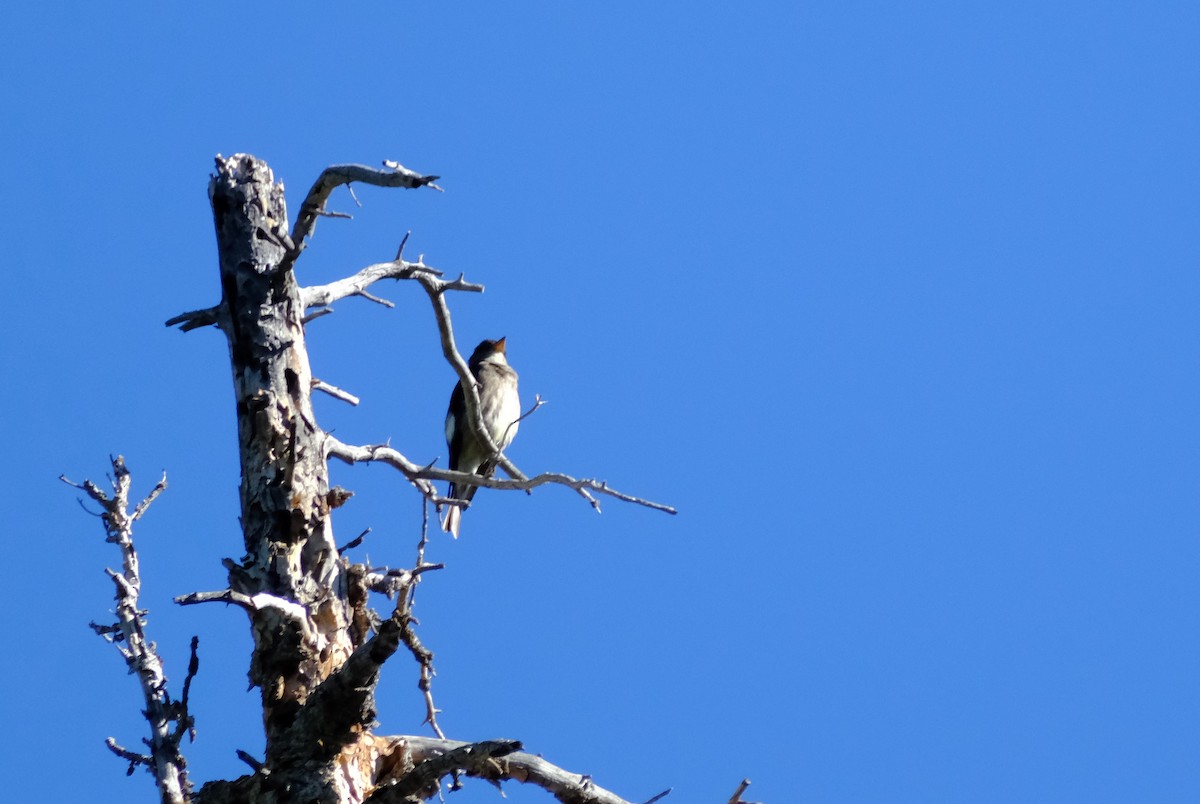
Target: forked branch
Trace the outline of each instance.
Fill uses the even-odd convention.
[[[431,481],[442,481],[471,484],[485,488],[529,491],[540,486],[551,484],[565,486],[584,496],[599,511],[599,505],[592,492],[612,497],[619,500],[675,515],[678,511],[673,507],[627,494],[611,487],[604,481],[587,478],[577,478],[561,473],[545,473],[519,479],[504,479],[477,475],[416,464],[394,449],[385,445],[363,446],[347,445],[327,433],[325,442],[327,456],[337,458],[347,463],[366,462],[379,462],[397,469],[434,504],[461,504],[461,502],[439,496]]]

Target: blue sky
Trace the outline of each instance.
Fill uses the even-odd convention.
[[[463,739],[510,737],[636,802],[674,786],[673,802],[725,801],[744,775],[753,800],[833,802],[1190,801],[1200,800],[1197,357],[1200,14],[1192,4],[1009,3],[481,4],[212,4],[13,6],[0,27],[8,305],[1,321],[9,443],[10,658],[0,675],[11,694],[0,749],[17,768],[67,757],[95,803],[154,799],[148,777],[126,778],[101,741],[139,742],[138,692],[115,653],[85,628],[112,604],[103,568],[119,559],[56,476],[102,478],[109,453],[124,453],[143,492],[165,468],[172,484],[138,531],[151,629],[179,684],[191,634],[200,635],[202,670],[192,689],[200,740],[188,752],[197,782],[243,773],[235,749],[261,750],[255,693],[245,692],[249,633],[240,611],[171,605],[172,595],[223,586],[222,556],[239,556],[235,435],[226,346],[215,330],[180,334],[161,322],[218,299],[207,183],[214,153],[251,152],[271,163],[293,210],[325,164],[392,159],[442,178],[445,194],[364,189],[332,198],[354,221],[323,220],[297,271],[302,284],[324,283],[389,257],[410,228],[409,254],[487,285],[486,294],[452,299],[461,345],[506,334],[525,397],[550,400],[522,429],[509,454],[525,471],[569,471],[679,506],[678,518],[608,502],[601,517],[565,490],[479,495],[457,543],[436,539],[429,556],[448,565],[420,588],[421,636],[437,656],[436,696],[448,734]],[[396,310],[348,299],[308,330],[315,375],[364,398],[357,409],[320,397],[319,422],[349,443],[391,443],[420,462],[445,456],[441,421],[453,382],[419,287],[378,286]],[[360,552],[378,563],[411,563],[421,515],[416,494],[384,467],[337,467],[333,479],[358,493],[334,522],[341,542],[374,528]],[[382,732],[422,732],[415,666],[397,655],[380,690]],[[478,784],[450,801],[498,800]],[[540,791],[508,788],[513,801],[549,801]],[[9,783],[44,797],[45,776]]]

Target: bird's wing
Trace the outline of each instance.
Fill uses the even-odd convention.
[[[457,470],[462,451],[464,435],[466,431],[465,412],[465,394],[460,382],[454,387],[448,408],[445,421],[445,432],[449,455],[449,469]],[[465,420],[459,422],[460,418]]]

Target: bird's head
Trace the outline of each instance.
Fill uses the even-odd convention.
[[[468,364],[473,367],[485,362],[492,362],[506,365],[506,337],[495,340],[483,340],[474,350]]]

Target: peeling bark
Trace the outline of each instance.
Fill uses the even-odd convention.
[[[312,379],[301,320],[304,309],[292,271],[282,266],[288,255],[287,214],[282,187],[265,164],[247,155],[218,160],[218,172],[209,184],[219,252],[222,295],[219,318],[229,343],[242,471],[240,498],[246,556],[230,569],[230,589],[250,596],[267,595],[296,606],[262,606],[251,612],[255,646],[249,680],[261,689],[268,768],[279,765],[278,749],[283,741],[294,752],[295,739],[283,740],[312,691],[352,655],[348,626],[350,615],[343,565],[338,555],[329,520],[328,472],[323,452],[323,434],[316,423],[311,404]],[[320,794],[315,799],[333,801],[345,799]]]

